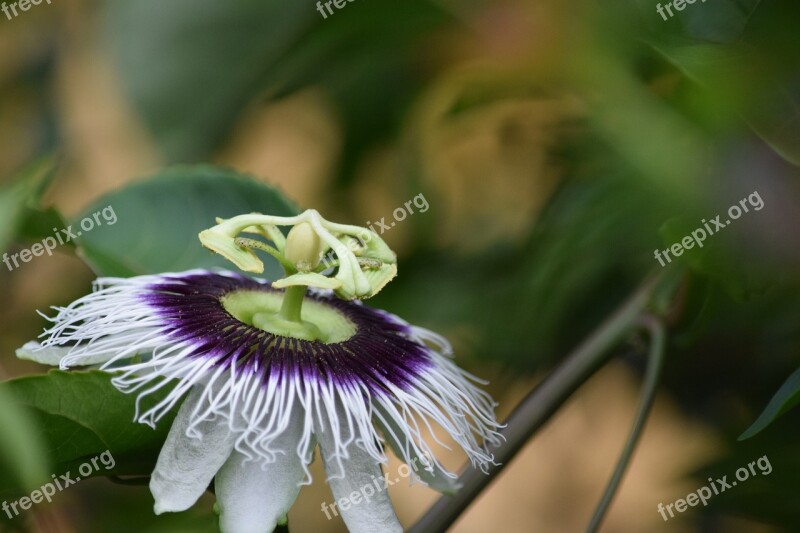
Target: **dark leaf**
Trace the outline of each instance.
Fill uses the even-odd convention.
[[[226,260],[202,247],[198,238],[199,232],[215,225],[215,217],[229,218],[236,215],[254,212],[283,216],[293,216],[298,210],[278,190],[230,170],[205,165],[200,166],[180,166],[167,169],[146,180],[101,198],[86,210],[73,225],[79,237],[79,252],[98,275],[128,277],[138,275],[183,271],[196,268],[233,267]],[[282,273],[277,261],[268,256],[263,258],[265,265],[264,277],[274,279]],[[79,220],[101,220],[91,231],[82,232]]]

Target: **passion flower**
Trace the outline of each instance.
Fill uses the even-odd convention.
[[[422,435],[443,430],[463,449],[474,465],[484,468],[494,460],[487,447],[499,443],[493,400],[474,384],[479,381],[453,364],[450,345],[443,337],[354,299],[373,295],[397,273],[393,252],[373,233],[366,243],[366,229],[328,223],[312,210],[293,218],[247,215],[226,221],[200,235],[203,243],[246,269],[258,271],[262,265],[252,250],[262,248],[284,264],[288,276],[274,283],[226,271],[199,270],[150,276],[98,279],[92,293],[57,311],[42,339],[18,349],[18,356],[67,368],[96,365],[116,375],[111,380],[121,392],[138,394],[135,420],[153,426],[182,401],[149,483],[158,513],[183,511],[191,507],[214,480],[222,531],[229,533],[271,532],[285,517],[303,484],[310,482],[309,466],[318,443],[335,498],[345,498],[381,476],[381,465],[387,461],[382,444],[387,443],[404,462],[415,466],[415,476],[440,492],[456,491],[455,475],[444,470]],[[381,491],[369,500],[340,511],[346,524],[353,532],[402,531],[387,494]],[[140,398],[169,387],[158,404],[144,411],[138,408]],[[333,269],[322,271],[318,259],[330,249],[338,257]],[[244,230],[270,238],[273,245],[239,237]],[[294,225],[285,239],[276,226]]]

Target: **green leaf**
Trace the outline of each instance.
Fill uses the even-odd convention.
[[[765,409],[755,422],[737,439],[742,440],[748,439],[759,433],[780,416],[789,410],[800,402],[800,368],[790,376],[773,397]]]
[[[784,159],[795,165],[800,165],[800,101],[792,84],[784,75],[772,72],[768,68],[770,63],[765,60],[764,54],[749,46],[727,45],[688,45],[672,43],[654,44],[661,54],[684,72],[688,77],[705,87],[714,98],[721,100],[723,105],[740,114],[751,128]]]
[[[240,0],[232,3],[213,0],[174,0],[166,3],[159,0],[113,0],[108,4],[107,33],[124,88],[170,161],[192,161],[203,157],[219,144],[242,109],[261,90],[264,73],[269,71],[271,65],[289,51],[312,22],[322,18],[311,5],[301,2],[279,2],[275,0]]]
[[[22,220],[18,234],[18,238],[29,242],[38,241],[48,237],[53,237],[56,231],[66,227],[66,223],[60,212],[53,208],[35,208],[25,207],[22,216]],[[74,243],[68,241],[64,246],[74,247]]]
[[[138,275],[183,271],[196,268],[233,268],[225,259],[203,248],[198,238],[199,232],[214,225],[216,217],[229,218],[243,213],[258,212],[281,216],[297,215],[297,209],[276,189],[230,170],[205,165],[171,167],[146,180],[101,198],[91,206],[74,222],[73,227],[78,236],[79,253],[99,275],[128,277]],[[264,277],[272,279],[283,276],[280,266],[271,256],[263,257],[265,265]],[[96,213],[102,215],[97,219],[104,223],[86,232],[81,231],[79,220],[93,219]]]
[[[654,268],[660,268],[653,257],[656,230],[672,209],[661,193],[642,185],[638,174],[605,176],[601,179],[572,179],[562,185],[542,212],[524,246],[494,246],[483,253],[466,255],[426,251],[403,261],[400,276],[377,296],[375,306],[389,309],[412,322],[426,324],[438,331],[465,332],[460,340],[468,347],[461,355],[474,354],[517,371],[532,373],[543,369],[572,347],[576,338],[592,330],[635,284]]]
[[[713,0],[709,2],[699,2],[689,6],[685,13],[686,26],[688,33],[694,37],[714,42],[725,43],[731,42],[740,37],[762,0]]]
[[[323,87],[334,101],[347,134],[342,159],[343,175],[351,171],[362,152],[392,133],[402,120],[404,112],[424,80],[412,49],[419,36],[451,18],[432,0],[375,3],[359,0],[324,18],[311,3],[244,0],[223,3],[216,0],[174,0],[166,4],[157,0],[114,0],[109,3],[107,33],[124,88],[170,162],[189,162],[203,159],[226,139],[230,130],[245,106],[263,96],[272,100],[309,86]]]
[[[44,444],[34,425],[26,412],[16,404],[14,396],[7,390],[0,388],[0,427],[14,429],[0,431],[0,463],[4,466],[3,470],[11,472],[22,487],[31,491],[48,478],[48,461]]]
[[[742,118],[775,152],[794,165],[800,165],[800,99],[798,95],[797,69],[800,65],[800,42],[796,37],[796,21],[800,11],[800,5],[789,0],[762,2],[758,0],[717,0],[688,6],[681,19],[686,27],[676,32],[665,31],[666,25],[657,24],[646,40],[669,61],[679,68],[691,79],[705,88],[704,108],[714,117]],[[649,13],[652,8],[651,4],[644,10]]]
[[[53,158],[41,158],[24,169],[11,185],[0,190],[0,251],[6,250],[11,243],[16,237],[25,220],[31,216],[32,210],[38,207],[39,200],[44,190],[50,182],[54,174],[55,166]]]
[[[111,383],[111,375],[101,371],[79,372],[52,371],[47,374],[16,379],[0,384],[0,394],[12,394],[16,405],[23,407],[33,420],[55,469],[54,475],[74,470],[82,463],[108,450],[116,461],[112,469],[103,466],[91,475],[149,475],[172,422],[173,414],[161,420],[156,429],[133,422],[137,395],[120,393]],[[146,409],[165,397],[171,388],[167,386],[143,399],[139,409]],[[0,476],[0,494],[12,493],[19,487],[4,471]]]
[[[726,234],[719,235],[707,232],[700,218],[682,216],[670,219],[661,226],[659,230],[663,245],[661,260],[667,263],[684,263],[691,269],[703,276],[720,283],[726,292],[740,302],[762,292],[769,286],[770,278],[758,270],[757,266],[742,260],[740,256],[741,252],[734,248],[732,242]],[[671,246],[680,244],[680,255],[676,257],[671,251]],[[727,225],[730,221],[721,221]]]
[[[800,97],[797,92],[800,86],[796,81],[793,86],[776,85],[759,100],[753,109],[747,111],[745,117],[750,127],[782,157],[796,166],[800,166]]]
[[[341,177],[349,177],[364,151],[392,135],[407,117],[405,113],[426,80],[415,63],[414,45],[422,35],[452,20],[437,2],[429,0],[405,0],[401,2],[370,3],[358,1],[341,12],[322,20],[306,34],[289,53],[270,70],[267,79],[267,90],[277,96],[285,95],[308,86],[320,86],[326,89],[336,105],[345,130],[346,140],[342,156]]]

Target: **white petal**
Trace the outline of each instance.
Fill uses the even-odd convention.
[[[200,432],[201,438],[188,436],[187,431],[191,425],[194,412],[202,396],[203,392],[201,388],[194,388],[180,409],[159,456],[149,487],[155,499],[155,513],[176,512],[186,510],[194,504],[208,487],[214,476],[230,456],[234,446],[235,438],[225,420],[207,421],[194,425],[192,430]]]
[[[280,519],[287,513],[297,497],[301,484],[306,474],[306,467],[313,455],[307,453],[303,458],[298,450],[304,430],[304,415],[298,411],[282,435],[271,442],[270,447],[276,451],[275,461],[265,464],[260,461],[248,460],[247,456],[235,451],[217,474],[215,484],[217,497],[221,508],[220,525],[221,533],[272,533]]]
[[[447,495],[454,495],[461,487],[455,476],[444,469],[426,447],[422,451],[412,438],[411,440],[392,418],[385,417],[387,422],[378,422],[384,434],[386,440],[398,458],[407,463],[411,475],[420,480],[433,489]]]
[[[33,361],[42,364],[54,366],[59,366],[62,360],[69,355],[73,348],[72,347],[44,346],[34,341],[27,343],[16,351],[16,356],[20,359]],[[95,353],[83,357],[80,361],[79,366],[85,366],[105,363],[114,357],[117,353],[116,352]]]
[[[43,348],[38,342],[31,341],[27,343],[20,348],[16,350],[16,356],[20,359],[33,361],[42,364],[54,366],[58,366],[62,358],[68,354],[70,348],[52,347]]]
[[[373,456],[354,442],[347,448],[349,457],[336,456],[336,446],[330,430],[317,434],[330,486],[336,501],[335,505],[351,533],[402,533],[403,529],[398,520],[384,485],[383,476],[380,465]]]

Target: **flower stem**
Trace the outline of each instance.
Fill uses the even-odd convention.
[[[286,320],[292,322],[302,322],[301,317],[301,313],[303,301],[307,288],[306,286],[293,286],[286,289],[279,315]]]
[[[441,533],[447,530],[461,514],[513,459],[529,440],[558,410],[567,399],[590,377],[615,355],[613,348],[641,323],[641,316],[649,306],[655,305],[653,299],[666,293],[673,295],[681,276],[678,271],[665,271],[645,282],[614,314],[609,317],[518,405],[506,421],[507,427],[501,431],[506,440],[495,452],[496,465],[490,466],[488,473],[472,468],[465,469],[458,480],[462,487],[454,496],[442,496],[411,529],[408,533]]]
[[[650,335],[650,348],[648,356],[648,363],[638,410],[630,433],[611,478],[586,531],[592,533],[598,530],[616,492],[643,430],[646,421],[654,400],[663,363],[665,343],[664,327],[660,320],[651,315],[646,315],[641,318],[641,326],[647,329]]]

